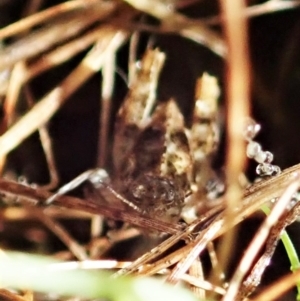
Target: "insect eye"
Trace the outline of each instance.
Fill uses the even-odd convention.
[[[146,189],[144,185],[140,184],[141,185],[137,185],[132,188],[132,194],[135,198],[139,198],[139,199],[143,197],[145,195],[146,191]]]

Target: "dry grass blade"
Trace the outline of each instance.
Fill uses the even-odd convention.
[[[18,98],[19,97],[22,85],[23,84],[26,72],[26,67],[23,61],[21,61],[14,65],[14,68],[12,69],[10,78],[8,84],[6,81],[2,83],[7,87],[3,87],[3,93],[4,95],[6,91],[4,106],[4,115],[5,115],[4,119],[2,123],[5,128],[13,123],[14,119],[16,118],[15,114],[15,110]]]
[[[95,45],[91,51],[87,55],[80,64],[60,85],[50,92],[42,99],[24,116],[5,133],[0,138],[1,158],[20,144],[23,140],[34,132],[42,125],[48,121],[74,91],[96,72],[101,69],[107,54],[113,52],[122,45],[127,38],[127,34],[121,31],[116,31],[110,28],[104,27],[103,30],[103,37],[101,41]]]
[[[239,177],[245,171],[246,158],[245,143],[241,134],[245,118],[250,115],[250,74],[248,49],[247,40],[247,26],[245,18],[241,15],[241,11],[244,9],[245,5],[244,1],[236,1],[236,3],[224,0],[220,2],[223,15],[227,20],[224,27],[226,33],[228,46],[227,67],[227,83],[228,87],[227,94],[227,130],[228,136],[227,140],[226,171],[226,179],[228,186],[224,197],[227,205],[225,219],[227,224],[234,220],[235,213],[234,210],[238,205],[242,196],[243,192],[239,184]],[[231,247],[235,241],[235,229],[226,232],[220,247],[219,254],[220,265],[226,270],[226,262],[229,262],[231,251]]]
[[[140,270],[139,275],[148,276],[154,275],[164,270],[177,263],[190,252],[190,246],[185,246],[168,255],[156,261],[152,264],[150,264],[145,267],[141,267]],[[183,274],[179,276],[182,277]]]
[[[191,251],[187,255],[183,257],[172,271],[170,275],[167,278],[167,282],[175,284],[180,279],[181,275],[185,273],[189,268],[194,261],[201,253],[205,248],[208,242],[212,240],[217,234],[224,225],[224,220],[219,215],[210,225],[207,229],[202,231],[195,240],[195,241],[191,243],[189,247]]]
[[[214,285],[211,282],[207,281],[199,280],[200,279],[187,274],[184,274],[181,279],[194,286],[198,288],[202,289],[206,291],[210,291],[216,293],[214,294],[224,295],[225,293],[225,289],[221,287]]]
[[[204,273],[203,269],[202,264],[199,258],[197,258],[192,265],[189,270],[189,274],[200,280],[204,280]],[[200,288],[195,286],[191,286],[191,288],[195,295],[200,299],[205,299],[205,290],[201,289]]]
[[[109,269],[122,268],[127,266],[131,263],[129,262],[124,261],[108,260],[87,260],[83,261],[75,261],[61,262],[54,265],[52,265],[53,269],[62,270],[69,270],[84,269],[88,270],[89,269]]]
[[[250,245],[247,249],[245,254],[242,259],[234,275],[233,276],[223,300],[224,301],[234,300],[238,292],[239,287],[242,280],[245,275],[249,270],[256,256],[266,239],[270,232],[271,228],[275,225],[290,201],[293,195],[299,187],[299,174],[294,174],[295,179],[287,188],[280,198],[276,203],[272,211],[265,220],[256,234]]]
[[[8,301],[28,301],[22,296],[20,296],[14,293],[13,293],[6,289],[0,289],[0,296],[1,300]]]
[[[270,301],[275,300],[281,296],[284,293],[293,287],[299,280],[300,274],[300,270],[298,270],[293,273],[286,276],[280,279],[271,285],[270,285],[265,289],[258,295],[254,298],[250,300],[254,301]]]
[[[185,248],[185,251],[179,249],[178,256],[180,257],[175,256],[176,253],[162,259],[151,266],[142,269],[141,273],[149,275],[155,273],[181,259],[181,262],[168,278],[172,281],[176,282],[193,261],[194,258],[198,256],[205,247],[207,243],[216,237],[227,231],[229,225],[224,225],[224,220],[221,214],[221,218],[217,219],[205,230],[200,233],[198,239]],[[165,242],[140,258],[131,265],[117,273],[117,275],[126,274],[133,271],[150,260],[152,260],[171,246],[179,239],[185,236],[181,234],[170,238]],[[250,194],[245,199],[247,204],[240,209],[240,213],[235,218],[234,223],[235,225],[258,209],[264,202],[268,202],[270,200],[268,192],[266,190],[266,199],[264,191],[259,190],[254,193],[253,199]],[[269,188],[272,182],[276,181],[278,185],[282,181],[284,185],[279,185],[279,189],[274,195],[280,196],[282,192],[287,186],[287,182],[282,180],[287,180],[290,183],[295,170],[299,170],[299,166],[295,166],[290,170],[275,178],[265,181],[270,183],[258,183],[257,186],[263,186],[264,189]],[[252,206],[249,206],[253,200]],[[249,199],[251,199],[250,203],[249,204]],[[256,196],[259,194],[260,197]],[[234,225],[231,224],[230,227]]]
[[[271,259],[273,255],[279,240],[284,229],[293,222],[299,215],[299,203],[297,203],[290,211],[284,214],[278,222],[278,223],[273,226],[271,230],[268,238],[266,242],[265,250],[263,254],[256,263],[252,269],[250,273],[244,281],[239,291],[238,298],[242,299],[250,295],[260,283],[262,275],[269,264]]]
[[[248,18],[264,15],[262,14],[269,14],[286,10],[298,8],[300,6],[300,2],[298,1],[270,0],[263,3],[254,5],[247,7],[243,10],[243,15]],[[211,17],[204,20],[204,23],[210,25],[215,25],[226,20],[226,18],[218,16],[214,17]]]
[[[99,1],[93,0],[76,0],[72,1],[66,2],[50,8],[49,9],[33,15],[26,18],[21,19],[21,20],[6,27],[0,30],[0,38],[3,39],[20,33],[29,29],[34,26],[40,24],[38,23],[43,23],[49,19],[55,17],[59,14],[71,11],[77,11],[78,9],[86,7],[88,5],[92,5]]]
[[[220,265],[219,259],[216,252],[215,243],[213,242],[209,242],[207,245],[207,249],[212,267],[212,269],[208,278],[208,281],[215,284],[216,285],[217,284],[222,287],[226,287],[225,279],[226,279],[224,267]]]
[[[43,149],[48,167],[49,173],[49,183],[39,187],[42,189],[49,190],[56,188],[59,182],[59,178],[54,156],[53,150],[52,143],[47,126],[48,125],[42,125],[38,130],[41,142],[41,145]],[[25,85],[24,90],[25,97],[26,97],[29,108],[30,108],[34,105],[34,101],[32,93],[28,85]]]
[[[11,18],[9,13],[16,8],[14,1],[5,0],[0,6],[3,17],[1,24],[16,22],[0,30],[0,108],[2,112],[0,146],[0,166],[5,177],[16,179],[21,176],[26,184],[0,179],[1,215],[0,236],[2,256],[10,255],[9,249],[50,254],[65,261],[53,265],[53,271],[71,271],[70,277],[78,272],[88,275],[99,274],[105,269],[119,269],[112,278],[130,275],[127,288],[151,279],[135,279],[139,277],[158,277],[173,285],[181,282],[200,300],[243,301],[250,296],[256,301],[273,300],[296,283],[300,295],[298,260],[295,248],[282,231],[297,219],[300,209],[299,195],[300,163],[284,170],[272,165],[273,155],[259,143],[257,124],[245,127],[245,117],[250,116],[250,102],[256,89],[265,91],[263,75],[270,74],[267,63],[281,52],[267,53],[268,60],[260,53],[260,45],[251,42],[262,36],[264,31],[258,24],[270,25],[276,17],[288,20],[289,12],[273,15],[268,13],[287,10],[295,17],[300,1],[268,0],[262,2],[193,0],[77,0],[52,2],[47,0],[30,0],[23,3],[20,11]],[[259,292],[264,285],[263,275],[269,262],[274,263],[279,239],[283,242],[294,272],[255,297],[250,294]],[[0,299],[12,301],[37,301],[50,297],[38,294],[39,289],[33,285],[34,292],[0,290]],[[271,210],[260,226],[254,225],[254,237],[248,248],[239,249],[249,237],[236,240],[247,223],[262,217],[261,212],[270,206]],[[268,129],[268,119],[280,126],[275,129],[282,135],[283,116],[290,102],[270,116],[272,110],[259,111],[259,117],[269,117],[262,121],[263,129]],[[245,171],[247,157],[259,164],[255,172],[260,181],[243,185],[240,180],[241,174],[252,177],[252,165]],[[281,83],[283,76],[273,73],[271,81],[265,81],[273,88],[278,76],[279,90],[293,85],[294,76]],[[277,37],[285,45],[283,34],[288,26],[281,26],[279,31],[272,31],[267,42],[269,51]],[[257,117],[257,108],[269,108],[269,100],[261,104],[262,95],[254,95],[253,115]],[[294,161],[283,164],[277,150],[284,147],[275,141],[273,150],[281,166],[290,166]],[[53,277],[47,292],[59,294],[59,281]],[[115,301],[127,296],[127,292],[113,291],[110,300]],[[83,280],[73,293],[79,296],[85,285]],[[48,192],[59,182],[59,176],[62,182],[56,193]],[[252,92],[250,68],[256,71]],[[156,300],[165,299],[158,288]],[[125,276],[115,280],[115,284],[127,280]],[[193,102],[191,94],[195,86],[197,91]],[[50,185],[37,186],[47,181],[49,173]],[[282,59],[284,73],[289,68]],[[231,255],[242,258],[238,264]],[[267,14],[267,18],[248,19]],[[95,294],[101,289],[96,281]],[[118,79],[116,73],[122,76],[125,84]],[[51,6],[40,13],[34,11]],[[270,90],[266,98],[274,98]],[[70,197],[68,193],[85,197]],[[202,75],[199,85],[195,79]],[[206,79],[214,82],[214,89]],[[87,276],[88,287],[92,283]],[[225,69],[224,79],[220,73]],[[269,269],[276,267],[276,261]]]
[[[123,0],[128,3],[137,9],[149,14],[159,19],[163,22],[162,30],[172,30],[173,32],[177,32],[183,36],[203,45],[207,47],[212,51],[221,57],[225,58],[227,54],[227,48],[224,42],[220,36],[204,24],[198,21],[193,21],[182,15],[172,10],[169,5],[159,0],[141,0]]]
[[[97,167],[104,167],[107,160],[107,151],[108,153],[107,145],[109,130],[111,112],[112,102],[112,97],[114,88],[116,65],[116,53],[112,53],[108,55],[102,70],[103,81],[102,82],[102,88],[101,111],[101,119],[100,117],[101,123],[99,129],[99,142],[98,148],[99,152],[98,156],[98,162]]]
[[[135,272],[139,269],[141,265],[143,265],[159,256],[161,254],[172,246],[181,239],[185,237],[187,235],[186,231],[180,231],[180,233],[174,235],[164,241],[163,243],[141,256],[131,264],[127,267],[117,272],[114,276],[116,277],[124,275],[127,275]]]
[[[93,214],[99,214],[115,220],[121,220],[140,227],[143,228],[153,229],[164,233],[175,234],[182,230],[182,225],[174,225],[161,221],[150,219],[141,215],[133,215],[132,212],[127,212],[121,209],[108,206],[104,204],[99,204],[92,202],[87,202],[84,200],[78,198],[63,196],[61,196],[53,201],[53,205]],[[0,180],[0,190],[3,195],[12,195],[19,196],[34,203],[38,202],[42,205],[52,194],[43,190],[39,190],[13,182],[2,180]]]
[[[165,240],[165,241],[148,252],[140,257],[130,265],[124,269],[121,270],[114,275],[116,276],[126,275],[133,273],[142,265],[154,259],[160,255],[171,247],[176,243],[182,239],[186,238],[198,228],[198,227],[205,226],[206,221],[213,217],[220,212],[220,208],[213,208],[209,213],[205,214],[200,218],[191,224],[187,226],[184,230],[180,231],[174,235]],[[184,253],[182,251],[181,255]]]
[[[173,258],[171,253],[170,259],[162,259],[151,267],[144,269],[142,273],[150,273],[152,274],[169,265],[165,262],[174,263],[180,258],[181,262],[179,265],[173,272],[175,276],[171,275],[169,276],[172,281],[176,282],[193,261],[193,258],[197,257],[206,246],[208,242],[223,234],[232,227],[248,217],[260,208],[263,204],[268,202],[272,199],[280,197],[290,183],[293,179],[296,171],[300,172],[300,164],[284,171],[280,175],[258,183],[250,187],[245,193],[241,206],[235,215],[234,219],[230,224],[226,224],[224,220],[224,214],[222,214],[216,219],[204,230],[199,234],[197,239],[193,242],[192,241],[183,253],[183,249],[180,256],[177,260]],[[132,273],[141,266],[160,255],[181,239],[183,239],[193,232],[195,228],[199,229],[199,225],[213,217],[217,213],[225,209],[222,205],[218,208],[214,208],[212,212],[208,212],[207,217],[202,217],[202,221],[196,221],[192,224],[186,227],[186,229],[180,233],[169,238],[160,245],[156,247],[138,259],[129,266],[124,269],[119,271],[116,276]],[[192,253],[188,252],[193,249]]]
[[[115,6],[107,2],[104,4],[100,2],[91,7],[86,8],[74,13],[70,13],[70,15],[57,17],[59,18],[54,21],[51,27],[45,27],[40,29],[4,48],[0,51],[1,71],[9,67],[10,67],[18,61],[30,58],[68,39],[77,35],[90,25],[109,16],[114,10]]]
[[[81,261],[89,259],[86,253],[86,252],[83,247],[79,245],[79,244],[57,221],[55,221],[44,212],[43,210],[35,208],[32,208],[34,215],[56,235],[68,248],[77,259]]]
[[[69,219],[80,220],[89,220],[93,215],[91,214],[74,210],[60,208],[54,207],[44,208],[46,214],[52,218],[62,219],[63,218],[67,220]],[[1,209],[0,213],[2,217],[6,220],[11,221],[24,221],[34,219],[32,218],[36,218],[31,210],[31,207],[7,207],[9,208],[5,208]]]
[[[102,38],[103,34],[103,24],[89,31],[82,36],[60,46],[32,62],[28,63],[26,78],[27,81],[52,68],[70,59],[77,54],[82,51],[86,49],[98,40]]]
[[[103,24],[95,28],[90,30],[78,38],[75,38],[68,42],[46,53],[41,57],[36,58],[26,64],[26,68],[23,67],[25,63],[21,62],[17,63],[13,69],[10,79],[11,89],[8,85],[8,78],[3,78],[0,82],[0,94],[6,94],[6,98],[12,98],[18,93],[18,89],[20,89],[20,86],[50,69],[55,67],[71,59],[76,55],[82,51],[86,50],[90,46],[95,43],[103,37]],[[17,81],[13,79],[14,71],[16,69],[16,76],[18,76]]]

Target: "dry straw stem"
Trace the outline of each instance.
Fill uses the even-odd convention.
[[[283,294],[293,287],[299,282],[300,274],[300,269],[292,273],[287,275],[288,276],[283,277],[265,289],[253,299],[250,300],[254,301],[269,301],[276,300]]]
[[[224,226],[218,234],[218,236],[224,234],[231,227],[239,223],[244,220],[262,207],[262,205],[267,203],[271,200],[281,197],[287,188],[295,179],[295,174],[300,173],[300,164],[298,164],[285,170],[279,175],[266,180],[264,180],[252,185],[252,186],[245,190],[241,203],[236,209],[236,214],[234,218],[233,223],[224,224]]]
[[[153,16],[161,20],[162,22],[162,31],[167,30],[171,30],[178,33],[184,37],[185,37],[203,45],[204,45],[219,56],[225,58],[227,54],[227,49],[226,45],[221,37],[217,33],[213,31],[204,24],[198,21],[193,21],[179,13],[177,13],[170,8],[170,5],[166,5],[166,4],[159,0],[123,0],[128,3],[137,9]]]
[[[18,81],[13,80],[13,75],[12,73],[9,82],[12,87],[9,90],[8,85],[8,78],[1,80],[0,85],[0,94],[7,95],[13,95],[17,94],[21,86],[25,83],[36,77],[42,73],[63,63],[69,60],[73,57],[80,52],[85,50],[94,43],[98,40],[102,38],[103,34],[103,25],[100,25],[84,34],[85,35],[73,39],[73,40],[55,48],[55,49],[32,61],[27,63],[25,67],[24,61],[16,63],[15,67],[12,72],[17,73]]]
[[[4,119],[3,125],[7,127],[9,125],[13,122],[14,116],[15,108],[19,95],[24,75],[25,65],[22,61],[16,64],[12,68],[5,99],[4,104]],[[29,15],[37,12],[42,4],[42,0],[37,0],[35,1],[29,1],[23,10],[22,16],[25,17]],[[24,36],[29,31],[23,31],[21,36]],[[2,81],[5,82],[5,80]]]
[[[188,254],[190,250],[189,246],[185,246],[183,247],[164,257],[165,258],[160,259],[149,265],[148,265],[142,269],[141,270],[138,274],[138,275],[149,276],[153,275],[165,269],[166,269],[180,261],[183,257],[184,256]],[[181,276],[184,274],[183,272]]]
[[[217,256],[215,244],[213,241],[212,241],[207,244],[206,248],[209,255],[210,260],[212,268],[212,270],[211,275],[212,273],[215,280],[213,283],[218,283],[220,286],[225,287],[226,287],[225,278],[226,280],[225,273],[223,270],[223,268],[220,264],[218,256]],[[210,276],[208,279],[211,281]]]
[[[105,60],[107,55],[115,51],[126,41],[128,36],[126,32],[116,30],[104,25],[102,38],[92,49],[86,56],[75,70],[74,70],[65,78],[61,84],[56,87],[43,98],[27,113],[6,132],[0,137],[0,157],[3,159],[7,154],[21,143],[25,139],[34,132],[41,126],[48,121],[74,91],[90,78],[93,74],[101,69]]]
[[[181,280],[183,280],[192,285],[198,288],[202,289],[206,291],[210,291],[220,295],[224,295],[225,293],[225,289],[216,285],[215,285],[208,281],[203,280],[187,274],[183,274]],[[201,298],[200,300],[202,300]]]
[[[38,219],[64,243],[70,251],[77,259],[81,261],[89,259],[88,258],[85,249],[81,246],[77,242],[58,222],[54,220],[46,214],[41,209],[33,207],[31,209],[33,212],[36,218]]]
[[[156,258],[175,244],[182,239],[185,239],[190,234],[194,232],[196,228],[198,229],[203,223],[213,216],[214,216],[220,212],[220,208],[213,208],[212,210],[202,215],[200,218],[189,225],[181,231],[177,231],[177,233],[164,241],[162,243],[140,257],[129,266],[125,269],[121,270],[115,274],[116,278],[118,276],[131,274],[138,270],[139,266],[148,262]],[[185,252],[181,252],[185,254]]]
[[[189,249],[189,253],[180,260],[167,278],[167,282],[173,284],[177,283],[183,274],[187,271],[194,261],[205,248],[208,243],[213,240],[224,225],[224,221],[220,214],[209,226],[206,230],[201,231],[194,241],[188,245]]]
[[[249,18],[263,15],[264,14],[276,13],[276,12],[285,10],[294,9],[300,6],[300,2],[297,0],[297,1],[275,0],[269,0],[269,1],[259,4],[251,6],[245,8],[242,13],[245,17]],[[210,17],[202,21],[206,24],[209,25],[215,25],[225,21],[223,20],[225,20],[224,16],[216,16],[214,17]]]
[[[138,270],[140,266],[152,261],[181,239],[186,238],[189,234],[194,232],[195,228],[199,230],[202,224],[207,224],[207,221],[212,220],[208,226],[200,232],[197,238],[174,254],[160,260],[142,271],[142,273],[152,274],[160,269],[165,268],[179,261],[181,262],[175,269],[169,277],[172,283],[179,280],[192,262],[193,258],[197,257],[210,241],[225,233],[231,228],[251,215],[261,207],[265,203],[269,202],[271,199],[280,197],[294,179],[295,172],[300,172],[300,165],[296,165],[286,170],[280,175],[258,183],[246,190],[240,206],[236,208],[236,214],[232,222],[228,223],[225,222],[225,213],[219,214],[220,211],[224,210],[223,204],[209,212],[199,220],[186,227],[186,229],[171,237],[139,258],[129,266],[124,269],[117,272],[115,276],[130,274]]]
[[[294,193],[298,190],[299,186],[299,175],[295,173],[295,179],[287,188],[281,197],[276,203],[273,209],[264,221],[257,232],[250,245],[247,249],[233,276],[223,300],[223,301],[227,301],[234,300],[238,293],[239,287],[242,281],[246,274],[250,269],[258,253],[265,242],[270,232],[272,227],[277,223],[280,217],[283,213],[291,199]]]
[[[114,274],[114,277],[122,276],[131,274],[138,270],[141,265],[143,265],[159,256],[162,253],[171,247],[177,242],[185,237],[186,235],[185,231],[180,231],[180,232],[174,235],[167,239],[161,244],[151,250],[140,257],[127,267],[126,267]],[[168,263],[163,265],[165,266],[163,267],[168,267]],[[141,272],[144,273],[144,270]]]
[[[70,59],[80,52],[83,51],[102,37],[103,33],[103,25],[101,25],[91,30],[85,34],[63,45],[56,48],[52,51],[46,54],[32,62],[29,63],[27,67],[26,74],[24,81],[28,81],[33,78],[46,71]]]
[[[10,301],[28,301],[28,299],[27,299],[22,296],[20,296],[8,290],[4,289],[0,289],[0,298],[1,300]]]
[[[3,219],[13,222],[16,221],[21,221],[30,220],[36,217],[32,211],[31,212],[31,207],[7,207],[9,208],[4,208],[0,210],[0,214]],[[82,212],[74,210],[67,209],[54,207],[53,206],[45,209],[45,214],[50,217],[60,219],[62,218],[67,219],[80,219],[78,220],[90,219],[93,215],[89,213],[85,212]]]
[[[115,83],[116,59],[116,53],[110,53],[107,57],[103,66],[102,71],[102,78],[101,101],[100,124],[99,128],[98,143],[98,150],[99,152],[97,156],[98,160],[97,167],[105,167],[105,162],[107,162],[107,144],[109,132],[110,119],[111,113],[111,107],[112,97],[114,89]]]
[[[52,204],[63,208],[67,208],[88,213],[102,215],[111,219],[124,221],[142,228],[158,230],[157,231],[171,234],[175,234],[183,229],[182,225],[175,225],[160,221],[147,218],[146,216],[136,215],[129,211],[124,211],[118,208],[111,207],[104,204],[95,203],[91,201],[87,202],[84,200],[77,198],[65,196],[58,196],[53,202]],[[21,197],[26,200],[37,201],[42,205],[52,194],[42,189],[36,189],[13,182],[2,180],[0,180],[0,191],[5,195],[12,195]]]
[[[45,157],[48,167],[49,176],[50,180],[49,183],[42,186],[39,187],[46,190],[50,190],[56,188],[58,184],[59,180],[59,178],[57,170],[53,152],[52,143],[49,132],[48,131],[47,125],[42,125],[38,130],[42,148],[43,148],[44,153]],[[28,85],[25,85],[24,89],[25,97],[27,98],[27,102],[30,109],[34,104],[33,96]]]
[[[179,262],[176,267],[167,278],[167,282],[175,283],[180,279],[182,275],[207,245],[207,243],[228,230],[233,224],[226,224],[226,215],[221,214],[210,224],[208,228],[202,231],[194,241],[187,246],[166,257],[155,263],[151,269],[147,268],[142,272],[149,274],[150,269],[152,274],[160,269],[173,264],[180,258]],[[299,179],[290,184],[287,189],[286,186],[283,195],[278,203],[275,207],[272,215],[267,218],[262,228],[257,234],[259,239],[254,241],[252,247],[248,253],[255,256],[253,249],[259,251],[259,246],[264,243],[271,227],[275,224],[282,213],[294,192],[296,191],[299,185]],[[250,264],[254,258],[245,257],[244,256],[243,263]],[[234,220],[234,225],[241,221],[241,216],[237,212],[237,216]],[[233,296],[231,294],[229,298],[223,300],[233,300]],[[250,267],[249,265],[243,272],[246,273]],[[240,283],[234,279],[233,279],[231,283]],[[295,175],[292,171],[291,175],[292,179]],[[243,274],[239,281],[245,276]],[[238,271],[237,275],[241,275]]]
[[[196,258],[189,270],[189,274],[197,279],[201,280],[199,281],[204,281],[204,273],[201,261],[200,262],[200,258]],[[191,289],[193,292],[197,297],[197,298],[202,299],[204,300],[206,295],[205,290],[200,288],[197,286],[191,285]]]
[[[226,21],[224,24],[224,29],[227,41],[228,48],[227,65],[227,91],[226,106],[227,114],[226,118],[227,132],[227,144],[225,169],[226,171],[226,181],[228,186],[224,197],[227,204],[225,220],[227,225],[234,220],[235,210],[239,203],[243,193],[239,183],[239,176],[244,173],[246,161],[246,154],[245,143],[242,136],[241,130],[244,125],[244,119],[250,115],[250,66],[248,50],[248,30],[245,18],[242,13],[246,6],[244,0],[235,1],[222,0],[220,2],[223,15]],[[225,234],[219,252],[220,265],[226,269],[226,263],[230,262],[231,247],[234,243],[234,230]],[[212,277],[217,279],[218,275],[212,275]]]
[[[16,116],[14,116],[17,102],[21,89],[25,77],[26,69],[25,65],[23,61],[21,61],[14,65],[11,72],[10,78],[7,84],[5,81],[6,87],[0,91],[5,94],[4,109],[4,113],[5,119],[4,117],[3,124],[4,122],[6,127],[7,127],[12,124]]]
[[[278,241],[281,239],[284,229],[296,220],[299,215],[300,207],[300,203],[296,203],[290,211],[286,212],[282,215],[280,219],[271,229],[265,244],[264,248],[264,252],[256,262],[247,277],[243,282],[239,290],[238,298],[242,299],[243,298],[250,295],[254,291],[261,281],[262,276],[266,268],[269,264],[272,257],[275,251]],[[296,264],[291,264],[294,266]],[[291,269],[294,271],[294,268]],[[291,255],[288,256],[291,257]]]
[[[60,14],[67,12],[73,11],[77,11],[90,5],[92,5],[98,2],[98,0],[76,0],[72,1],[69,1],[50,8],[41,12],[35,14],[26,18],[24,18],[15,23],[12,24],[0,30],[0,40],[11,36],[16,35],[29,29],[38,24],[46,22],[50,19]]]
[[[30,58],[48,49],[53,46],[58,44],[77,35],[90,25],[109,16],[115,10],[115,5],[109,2],[98,2],[76,12],[73,12],[63,16],[59,16],[54,20],[52,21],[51,26],[47,26],[35,31],[4,48],[0,52],[0,58],[1,64],[0,71],[10,67],[18,61]]]

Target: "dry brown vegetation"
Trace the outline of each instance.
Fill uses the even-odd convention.
[[[292,256],[293,248],[277,246],[284,229],[296,221],[299,214],[298,192],[300,176],[297,117],[299,88],[298,43],[300,1],[271,0],[267,1],[212,0],[85,0],[61,1],[32,0],[22,1],[13,0],[0,2],[1,27],[0,65],[1,129],[0,144],[1,194],[0,261],[11,255],[10,251],[46,255],[70,264],[72,270],[114,270],[113,279],[129,275],[154,277],[174,285],[180,283],[198,300],[296,300],[295,290],[300,273],[295,265],[297,255],[288,263],[286,251]],[[163,127],[159,122],[164,110],[174,119],[166,125],[187,134],[188,160],[180,177],[180,187],[174,193],[192,199],[198,215],[197,219],[187,224],[178,216],[170,216],[181,209],[182,203],[172,211],[167,205],[161,209],[142,208],[129,198],[138,191],[128,191],[137,177],[128,180],[122,173],[125,161],[125,174],[143,173],[135,161],[135,143],[143,145],[144,129]],[[282,168],[282,173],[272,172],[265,177],[255,174],[255,163],[248,164],[246,147],[254,138],[246,142],[242,134],[246,117],[253,115],[260,120],[262,135],[255,138],[276,156],[274,162]],[[63,290],[55,290],[56,283],[53,279],[54,290],[40,289],[33,284],[0,288],[0,300],[63,300]],[[213,117],[205,118],[193,115],[194,91],[197,99],[216,98],[220,88],[221,94]],[[200,142],[193,135],[193,127],[198,121],[220,128],[221,138],[209,136]],[[211,174],[215,175],[226,190],[217,192],[210,204],[206,185]],[[204,87],[196,80],[206,72],[219,82],[219,86]],[[198,145],[213,145],[199,162],[191,139],[197,140]],[[139,109],[146,107],[135,102],[137,98],[149,101],[154,117],[149,123],[149,112],[141,117]],[[95,179],[95,168],[104,168],[113,179]],[[130,120],[138,120],[138,127],[127,134],[127,113]],[[124,300],[124,290],[115,295],[95,294],[100,298],[109,296],[113,300]],[[154,48],[161,60],[145,62],[145,58]],[[61,186],[72,181],[67,190],[54,194]],[[0,265],[1,280],[9,276]],[[156,139],[143,150],[155,148]],[[292,236],[296,250],[299,246],[297,238]],[[155,199],[156,186],[149,189]],[[168,171],[166,178],[179,175]],[[81,172],[80,183],[73,181]],[[185,156],[177,152],[174,160]],[[132,295],[132,300],[145,300]],[[96,182],[97,189],[87,181]],[[156,100],[160,109],[154,110]],[[297,231],[296,222],[291,231]],[[116,144],[122,145],[115,152]],[[72,294],[68,287],[65,294]]]

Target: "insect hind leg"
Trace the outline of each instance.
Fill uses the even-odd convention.
[[[95,188],[99,188],[102,186],[106,186],[110,183],[110,179],[108,174],[104,169],[100,168],[95,168],[97,169],[91,169],[86,171],[78,176],[68,183],[64,185],[54,194],[45,201],[45,205],[50,205],[56,198],[69,192],[73,190],[86,181],[90,181]]]

